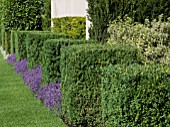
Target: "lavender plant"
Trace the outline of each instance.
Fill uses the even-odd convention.
[[[57,83],[52,83],[46,84],[46,86],[41,87],[37,94],[36,93],[36,98],[37,98],[43,102],[44,102],[45,106],[52,110],[55,110],[57,107],[57,110],[60,110],[61,108],[61,95],[62,97],[61,88],[60,90],[61,83],[59,82]]]
[[[17,73],[21,73],[21,74],[25,72],[27,69],[27,61],[28,60],[24,59],[22,60],[18,62],[17,61],[14,67],[15,72]]]
[[[36,93],[37,92],[42,81],[42,73],[41,68],[39,65],[34,68],[30,70],[25,72],[22,74],[22,78],[26,85],[28,85],[28,86],[33,93]]]
[[[11,65],[14,65],[16,62],[16,54],[12,54],[8,56],[7,59],[7,63]]]

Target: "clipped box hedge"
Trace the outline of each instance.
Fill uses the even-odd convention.
[[[101,113],[102,115],[101,102],[101,80],[102,74],[100,69],[111,64],[112,65],[121,64],[126,63],[124,64],[138,63],[140,64],[142,60],[142,56],[137,49],[128,45],[116,45],[112,46],[108,45],[92,44],[84,44],[82,45],[74,45],[67,47],[61,48],[61,57],[60,68],[61,72],[62,90],[62,108],[63,114],[68,123],[77,126],[101,126],[102,122]]]
[[[36,66],[37,65],[41,65],[42,67],[44,62],[45,63],[43,55],[44,55],[43,51],[43,47],[44,43],[47,39],[54,39],[65,38],[68,36],[61,34],[55,34],[51,32],[29,32],[27,35],[26,40],[25,38],[26,46],[27,56],[29,68],[32,68]]]
[[[102,73],[103,73],[102,82],[102,96],[101,94],[102,102],[102,117],[106,127],[169,127],[170,125],[170,70],[170,66],[160,65],[148,65],[144,66],[138,65],[133,65],[133,64],[129,66],[123,65],[111,66],[104,69]]]
[[[44,65],[42,69],[43,69],[43,72],[45,76],[44,79],[46,83],[53,82],[58,82],[58,79],[59,81],[61,77],[60,64],[60,57],[61,55],[60,48],[64,46],[69,46],[75,44],[79,45],[80,44],[91,43],[95,43],[94,41],[84,40],[79,40],[63,39],[49,39],[44,42],[43,51],[43,55],[44,59],[43,64]]]
[[[50,33],[52,32],[44,31],[11,31],[11,51],[14,51],[16,55],[18,60],[20,60],[26,58],[27,58],[26,42],[27,38],[30,34],[28,33],[41,33],[39,32],[44,33]]]

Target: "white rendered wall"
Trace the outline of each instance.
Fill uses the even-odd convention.
[[[81,16],[83,17],[87,15],[86,9],[88,5],[86,1],[87,0],[51,0],[51,18],[59,18],[69,16]],[[90,38],[89,37],[88,29],[90,25],[90,23],[87,19],[86,17],[86,39]],[[53,22],[51,25],[53,26]]]

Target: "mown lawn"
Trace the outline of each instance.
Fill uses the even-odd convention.
[[[62,122],[61,118],[56,117],[54,113],[50,112],[38,99],[36,99],[24,83],[19,75],[15,74],[13,67],[9,65],[7,65],[5,60],[3,60],[1,53],[0,56],[0,127],[66,127]]]

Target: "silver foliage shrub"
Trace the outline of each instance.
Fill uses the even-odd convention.
[[[113,44],[121,43],[124,44],[130,44],[140,49],[146,59],[146,62],[159,63],[170,63],[170,60],[166,59],[169,58],[170,58],[169,53],[170,53],[169,48],[169,37],[168,33],[170,32],[170,19],[169,17],[167,22],[162,21],[162,19],[163,15],[160,15],[158,21],[156,20],[151,21],[151,22],[147,19],[145,19],[145,23],[144,24],[136,23],[138,22],[133,22],[131,18],[127,17],[126,16],[123,20],[120,18],[117,19],[112,22],[108,29],[108,33],[110,34],[110,38],[108,39],[108,43]]]

